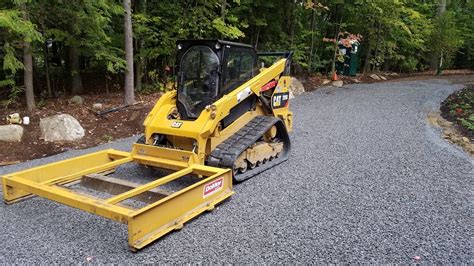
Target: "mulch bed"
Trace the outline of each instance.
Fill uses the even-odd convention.
[[[467,137],[472,141],[474,140],[474,85],[468,85],[463,89],[448,96],[442,103],[440,108],[442,117],[451,122],[456,123],[457,128],[463,135]]]

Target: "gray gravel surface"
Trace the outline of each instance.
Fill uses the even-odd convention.
[[[444,80],[394,82],[366,85],[352,85],[341,88],[327,88],[304,94],[292,102],[295,119],[294,131],[292,135],[292,154],[288,161],[235,187],[236,195],[212,212],[199,217],[186,225],[182,231],[172,233],[136,254],[128,251],[126,226],[36,197],[10,206],[0,205],[0,262],[18,263],[41,262],[47,263],[86,262],[108,263],[193,262],[214,263],[219,262],[240,263],[371,262],[412,263],[417,255],[421,262],[454,262],[473,263],[473,160],[464,152],[441,139],[439,130],[426,124],[426,113],[439,107],[440,100],[461,87]],[[13,166],[0,168],[2,174],[103,148],[97,147],[92,149],[70,152]],[[129,138],[107,145],[115,148],[127,150],[134,138]],[[134,167],[120,170],[126,177],[135,178],[144,172]]]

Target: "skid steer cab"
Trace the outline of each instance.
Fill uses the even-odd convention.
[[[213,210],[215,206],[234,194],[233,183],[243,181],[288,159],[290,151],[290,140],[288,134],[292,130],[293,116],[289,108],[289,99],[291,52],[256,53],[253,46],[219,40],[183,40],[177,42],[176,75],[176,89],[162,95],[144,121],[145,133],[133,146],[131,153],[111,149],[97,152],[2,176],[4,201],[9,204],[35,195],[127,224],[129,236],[129,245],[132,250],[138,250],[171,231],[181,229],[184,223],[204,212]],[[116,170],[126,164],[137,164],[164,170],[167,174],[158,176],[149,182],[135,182],[119,176]]]

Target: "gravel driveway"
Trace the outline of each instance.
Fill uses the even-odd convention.
[[[418,255],[421,262],[456,262],[473,263],[473,160],[465,153],[441,139],[439,131],[426,124],[425,118],[428,111],[436,109],[445,97],[461,87],[446,80],[392,82],[367,85],[350,85],[343,88],[327,88],[302,95],[291,103],[295,118],[290,160],[243,183],[235,186],[236,195],[212,212],[199,217],[186,225],[183,230],[171,234],[135,254],[128,251],[126,226],[39,198],[35,198],[9,206],[0,204],[0,263],[11,262],[21,263],[36,262],[50,263],[81,262],[115,263],[190,262],[264,263],[371,262],[411,263]],[[70,152],[13,166],[0,168],[1,174],[103,148],[97,147],[92,149]],[[135,137],[105,145],[127,150]],[[133,171],[123,171],[131,176],[141,175]]]

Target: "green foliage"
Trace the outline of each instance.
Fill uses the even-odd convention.
[[[18,100],[19,96],[23,92],[23,88],[16,85],[14,77],[16,72],[15,68],[4,67],[3,71],[6,72],[5,76],[0,82],[0,92],[6,91],[7,96],[6,99],[0,99],[0,105],[6,107],[7,107],[13,104]],[[6,54],[4,58],[4,64],[6,66],[5,61],[12,60],[7,58],[11,57],[19,63],[18,69],[23,68],[23,64],[17,61],[15,57],[10,54]]]
[[[80,55],[94,60],[96,64],[104,66],[106,70],[112,73],[117,73],[125,69],[124,53],[121,44],[114,43],[113,36],[120,32],[120,28],[113,24],[113,19],[123,15],[123,10],[121,5],[112,0],[90,1],[80,1],[80,4],[72,0],[38,0],[32,8],[35,12],[32,12],[33,19],[44,28],[44,35],[46,39],[50,39],[54,42],[61,43],[68,47],[74,47],[78,48]]]
[[[473,119],[465,119],[463,118],[459,119],[460,122],[462,126],[463,126],[469,130],[472,131],[474,131],[474,116],[469,117]]]
[[[106,135],[103,135],[101,139],[102,139],[102,141],[107,143],[113,140],[113,136],[105,134]]]
[[[340,32],[349,32],[362,35],[359,52],[360,69],[366,71],[385,71],[410,72],[426,70],[430,65],[431,55],[442,56],[445,67],[474,68],[474,1],[458,0],[448,0],[447,11],[439,17],[437,11],[440,1],[383,0],[290,0],[136,0],[132,1],[135,69],[140,69],[139,80],[143,82],[142,91],[164,90],[171,78],[174,63],[176,41],[180,39],[217,38],[252,44],[260,51],[293,51],[293,69],[296,74],[312,74],[316,72],[330,72],[334,63],[345,59],[344,55],[338,53],[335,43],[324,42],[323,38],[337,40]],[[95,73],[100,77],[107,76],[108,88],[120,87],[121,77],[125,68],[124,52],[123,19],[124,12],[121,1],[109,0],[88,1],[84,0],[5,0],[0,2],[0,96],[17,99],[21,94],[23,43],[30,43],[34,59],[35,77],[43,85],[47,69],[52,83],[56,94],[61,90],[67,93],[71,68],[70,50],[77,51],[81,69],[74,70],[75,74],[84,75]],[[37,86],[34,93],[44,93],[45,88]]]
[[[145,94],[149,94],[157,92],[163,92],[165,91],[165,87],[163,83],[161,82],[159,73],[155,70],[153,70],[148,73],[148,74],[150,78],[153,81],[149,84],[144,85],[140,91],[140,92]]]
[[[10,88],[8,95],[6,99],[0,101],[0,106],[7,108],[12,105],[16,103],[19,99],[25,88],[18,86],[17,87],[12,79],[7,79],[5,80],[0,82],[0,88],[2,87],[2,83],[7,83],[7,84]]]
[[[0,40],[0,60],[1,64],[0,77],[0,93],[5,91],[7,95],[6,99],[0,99],[0,105],[7,107],[15,103],[19,98],[23,91],[22,87],[16,85],[15,77],[19,71],[23,69],[23,64],[20,58],[24,42],[37,42],[41,40],[41,35],[38,33],[34,24],[24,18],[24,11],[20,11],[17,6],[12,5],[12,9],[6,9],[0,10],[0,36],[3,37],[3,46]],[[22,2],[17,2],[17,4],[22,4]]]
[[[451,60],[462,45],[463,41],[459,30],[455,22],[455,18],[454,13],[450,11],[446,11],[446,12],[435,20],[434,25],[434,30],[432,35],[431,48],[433,53],[441,55],[445,61],[444,63],[447,67],[451,67]]]
[[[216,29],[224,38],[231,39],[236,39],[244,36],[244,33],[241,31],[235,26],[230,25],[225,22],[222,18],[218,17],[219,18],[215,18],[212,22],[214,29]]]
[[[463,41],[463,44],[457,52],[455,60],[455,66],[463,68],[469,68],[474,69],[474,20],[473,16],[474,12],[474,0],[459,3],[456,1],[452,1],[451,5],[447,7],[454,12],[456,26],[461,37]]]
[[[5,71],[9,71],[14,75],[18,70],[23,69],[23,65],[22,62],[20,62],[16,56],[14,47],[11,46],[9,42],[5,41],[5,43],[3,47],[4,54],[3,61],[3,70]]]
[[[7,9],[3,10],[0,10],[0,29],[7,32],[7,34],[1,34],[8,39],[14,39],[18,41],[32,42],[41,40],[41,36],[37,31],[35,25],[31,22],[24,19],[21,11],[17,9]]]

